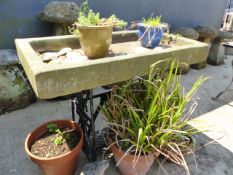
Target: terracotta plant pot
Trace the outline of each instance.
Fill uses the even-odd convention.
[[[81,127],[76,123],[72,121],[68,120],[54,120],[56,121],[51,121],[44,124],[40,126],[31,132],[27,137],[25,141],[25,150],[31,160],[39,166],[45,175],[70,175],[74,174],[76,167],[77,159],[81,151],[83,144],[83,133]],[[30,148],[33,143],[40,137],[45,133],[47,132],[47,126],[49,123],[53,123],[58,125],[59,126],[63,127],[67,127],[71,129],[74,128],[76,129],[80,136],[80,138],[79,142],[71,151],[60,156],[49,158],[42,158],[35,155],[30,152]]]
[[[133,154],[128,154],[123,158],[122,158],[124,155],[126,153],[121,150],[115,145],[115,144],[111,146],[111,150],[114,156],[115,161],[118,165],[117,167],[122,175],[146,175],[150,168],[152,166],[155,159],[155,158],[159,156],[159,153],[152,154],[144,156],[144,155],[139,156],[138,160],[135,166],[134,161],[135,160],[137,160]]]
[[[112,42],[112,34],[113,26],[78,26],[79,33],[79,37],[81,48],[83,49],[86,56],[91,59],[95,59],[105,57],[108,53],[109,48]]]

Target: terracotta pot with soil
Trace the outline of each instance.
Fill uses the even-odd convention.
[[[27,137],[25,141],[25,150],[29,158],[40,167],[44,175],[70,175],[74,174],[76,167],[77,159],[81,151],[83,144],[83,133],[81,128],[78,124],[73,121],[67,120],[54,120],[56,121],[51,121],[44,124],[40,126],[31,132]],[[60,129],[55,131],[58,133],[50,133],[48,126],[48,125],[52,124],[56,126]],[[61,138],[60,135],[68,134],[65,139]]]
[[[125,152],[117,147],[114,143],[110,148],[114,156],[114,157],[117,167],[122,175],[146,175],[150,168],[153,164],[156,157],[157,158],[158,157],[160,153],[157,152],[153,154],[144,155],[140,155],[139,158],[133,154],[129,154],[125,155]]]

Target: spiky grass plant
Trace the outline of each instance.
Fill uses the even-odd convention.
[[[146,19],[145,18],[141,18],[143,19],[143,22],[145,25],[154,27],[162,25],[161,24],[161,17],[163,16],[157,16],[155,17],[150,17]]]
[[[139,78],[129,81],[121,86],[115,86],[108,101],[102,108],[105,118],[112,133],[110,136],[113,141],[118,147],[126,152],[126,154],[134,154],[135,156],[151,154],[156,151],[168,157],[170,156],[174,162],[182,165],[186,165],[182,150],[186,149],[190,146],[187,142],[196,131],[193,128],[187,127],[187,123],[190,119],[190,115],[195,107],[195,102],[188,110],[187,107],[188,103],[193,100],[193,95],[206,78],[201,77],[196,81],[191,89],[185,94],[183,88],[181,85],[181,76],[178,74],[179,62],[173,59],[174,60],[166,60],[158,62],[151,66],[149,75],[145,78]]]

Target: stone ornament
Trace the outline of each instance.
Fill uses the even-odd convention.
[[[77,4],[73,2],[65,2],[51,1],[50,3],[45,6],[43,11],[38,14],[39,19],[46,22],[49,22],[63,24],[70,24],[74,23],[78,16],[79,8]]]
[[[181,27],[181,28],[176,29],[174,33],[177,34],[179,34],[183,36],[184,37],[192,39],[197,40],[199,36],[199,33],[197,31],[192,28]]]
[[[50,3],[45,6],[42,12],[38,13],[37,17],[42,21],[47,22],[53,23],[54,25],[54,34],[57,35],[64,35],[69,34],[68,27],[70,25],[74,23],[78,17],[79,11],[79,6],[74,2],[51,1]]]
[[[218,36],[218,30],[216,29],[212,26],[198,26],[194,29],[199,33],[199,38],[209,38],[210,40],[211,41]]]
[[[224,63],[224,57],[225,59],[224,52],[224,48],[222,44],[222,43],[224,40],[225,39],[233,39],[233,34],[229,32],[224,31],[220,31],[219,30],[218,35],[213,41],[211,45],[211,47],[209,53],[207,62],[210,64],[215,65],[220,65]]]

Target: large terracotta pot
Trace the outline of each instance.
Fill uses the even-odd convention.
[[[112,34],[113,26],[84,26],[78,25],[79,35],[80,44],[82,49],[83,49],[86,56],[91,59],[95,59],[105,57],[108,53],[109,48],[112,42]]]
[[[81,128],[78,124],[73,121],[67,120],[54,120],[56,121],[51,121],[44,124],[40,126],[31,132],[27,137],[25,141],[25,150],[31,160],[39,166],[45,175],[70,175],[74,174],[76,167],[77,159],[81,151],[83,144],[83,133]],[[47,125],[50,123],[54,123],[59,125],[57,126],[67,127],[71,129],[73,128],[77,129],[78,132],[80,136],[80,140],[78,144],[69,152],[63,155],[55,157],[49,158],[42,158],[35,155],[30,152],[30,148],[33,143],[41,136],[45,133],[47,132]]]
[[[159,153],[151,154],[147,155],[143,155],[139,156],[138,160],[135,166],[134,161],[135,160],[137,160],[133,154],[128,154],[123,158],[122,158],[125,154],[126,153],[121,150],[120,150],[115,144],[111,146],[111,150],[114,156],[114,158],[117,165],[118,163],[117,167],[122,175],[146,175],[150,168],[152,166],[155,159],[155,158],[159,156]]]

